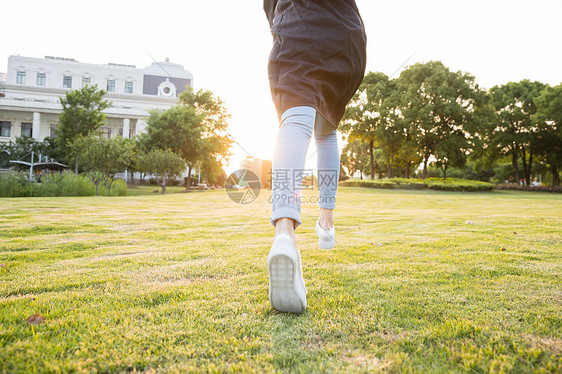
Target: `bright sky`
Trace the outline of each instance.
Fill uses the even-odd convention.
[[[278,121],[270,95],[267,74],[267,61],[271,45],[271,39],[261,0],[181,0],[141,1],[121,0],[71,1],[7,0],[0,5],[3,34],[0,50],[0,71],[5,73],[9,54],[41,58],[47,55],[74,58],[81,62],[104,64],[110,62],[136,65],[139,69],[169,57],[171,62],[181,64],[194,75],[194,89],[210,89],[224,101],[232,116],[230,132],[243,149],[236,144],[233,148],[234,156],[226,172],[234,171],[247,153],[256,158],[271,158]],[[388,75],[399,74],[399,68],[411,56],[406,65],[438,59],[453,70],[463,70],[474,75],[481,86],[489,88],[495,85],[528,78],[553,85],[562,83],[562,0],[458,0],[356,0],[365,23],[368,37],[368,71],[381,71]],[[314,147],[311,143],[307,168],[314,165]]]

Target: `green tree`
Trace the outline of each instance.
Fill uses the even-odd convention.
[[[201,120],[202,132],[202,137],[199,151],[199,158],[194,162],[186,161],[189,169],[188,180],[188,187],[190,183],[191,170],[197,162],[203,167],[206,176],[217,175],[221,175],[221,180],[224,172],[220,173],[218,169],[222,169],[224,163],[227,163],[231,155],[230,149],[232,145],[232,140],[228,133],[228,122],[230,115],[227,111],[224,104],[220,98],[214,96],[211,91],[205,90],[201,90],[194,92],[190,87],[180,95],[180,102],[183,106],[194,108]]]
[[[209,185],[216,185],[214,184],[224,185],[227,177],[226,173],[224,172],[222,163],[216,159],[210,158],[211,159],[204,160],[203,163],[204,178],[205,182]]]
[[[549,167],[553,177],[552,182],[553,186],[560,185],[560,171],[562,168],[562,84],[554,87],[546,87],[535,101],[537,106],[537,110],[534,122],[536,125],[536,140],[534,148],[538,156],[542,158]]]
[[[105,182],[107,189],[108,196],[110,197],[111,187],[115,179],[116,174],[123,172],[130,163],[133,152],[133,144],[119,137],[108,139],[96,136],[84,136],[78,135],[69,145],[72,154],[79,160],[81,168],[86,171],[96,190],[96,195],[99,195],[99,186],[101,182]]]
[[[156,149],[169,149],[183,158],[188,168],[188,180],[186,184],[188,189],[191,183],[191,173],[194,167],[199,163],[209,175],[216,162],[226,162],[230,155],[230,147],[232,143],[227,132],[227,121],[229,116],[222,102],[208,91],[201,90],[196,93],[189,89],[180,95],[180,104],[162,112],[152,112],[147,122],[147,132],[140,137],[141,147],[147,150]]]
[[[513,167],[515,171],[515,180],[518,185],[520,180],[518,158],[522,160],[525,182],[529,186],[532,168],[534,145],[537,141],[536,133],[533,118],[537,110],[535,101],[546,86],[539,82],[532,82],[526,79],[520,82],[510,82],[501,86],[494,86],[490,91],[491,103],[494,107],[497,115],[496,120],[490,129],[489,142],[497,148],[497,152],[502,155],[511,155]]]
[[[462,167],[466,164],[467,158],[467,148],[468,144],[464,135],[462,132],[457,130],[452,133],[448,136],[447,141],[441,141],[436,144],[435,153],[435,157],[437,158],[436,165],[441,171],[444,179],[447,177],[447,171],[449,167]]]
[[[466,73],[458,72],[452,72],[439,61],[431,61],[423,64],[418,63],[403,71],[398,80],[398,93],[400,100],[399,109],[404,126],[404,133],[415,139],[424,165],[423,178],[427,178],[427,165],[431,156],[436,157],[445,177],[448,165],[462,166],[466,161],[479,122],[476,118],[475,108],[483,98],[484,93],[474,81],[474,77]]]
[[[374,179],[375,170],[374,149],[379,148],[385,157],[387,166],[387,175],[391,178],[394,161],[404,139],[404,134],[401,127],[402,123],[399,119],[400,114],[397,108],[396,82],[388,78],[385,74],[378,72],[371,72],[366,75],[357,92],[348,105],[341,131],[348,133],[350,141],[360,140],[368,144],[371,170],[370,177]]]
[[[169,149],[164,150],[160,149],[155,149],[145,153],[138,154],[138,168],[145,173],[158,175],[161,180],[161,192],[163,195],[166,191],[166,186],[168,179],[173,178],[181,174],[185,169],[185,162],[183,158],[173,152]]]
[[[360,140],[356,140],[347,142],[342,151],[341,156],[341,165],[346,168],[350,176],[352,176],[358,172],[360,173],[360,179],[363,179],[363,175],[367,173],[370,167],[370,163],[369,144],[366,143]]]
[[[202,120],[201,116],[197,114],[195,108],[182,105],[177,105],[165,111],[152,111],[147,122],[146,132],[141,135],[139,141],[141,144],[141,148],[147,152],[154,149],[169,149],[176,154],[181,156],[188,166],[188,175],[191,175],[191,171],[194,165],[199,161],[203,146],[203,135]]]
[[[72,161],[69,145],[79,136],[87,137],[96,133],[105,122],[106,117],[103,111],[110,106],[110,102],[103,99],[106,92],[103,90],[98,90],[97,86],[86,86],[78,90],[67,91],[65,96],[60,98],[60,102],[62,106],[62,111],[59,117],[56,132],[56,142],[61,153],[67,155],[67,163]],[[75,164],[75,172],[78,173],[79,159],[74,158]]]

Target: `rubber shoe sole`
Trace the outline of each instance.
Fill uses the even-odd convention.
[[[335,246],[335,228],[331,227],[333,228],[327,230],[321,227],[317,221],[315,229],[317,236],[318,234],[319,240],[319,247],[323,249],[333,249]]]
[[[273,308],[281,312],[301,314],[306,310],[306,291],[302,277],[300,261],[298,251],[293,245],[288,236],[284,237],[283,234],[279,234],[276,238],[268,257],[269,289],[269,296],[270,302]]]

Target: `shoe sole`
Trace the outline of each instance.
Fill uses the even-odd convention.
[[[335,246],[335,240],[331,240],[327,241],[320,239],[319,240],[319,247],[323,249],[333,249]]]
[[[306,299],[303,301],[299,295],[297,287],[299,287],[296,282],[296,265],[290,257],[281,254],[270,257],[268,266],[270,285],[270,301],[273,308],[279,311],[300,314],[306,309]]]

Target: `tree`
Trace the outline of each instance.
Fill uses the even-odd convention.
[[[477,125],[475,106],[481,101],[484,94],[475,83],[474,77],[466,73],[458,72],[452,72],[439,61],[431,61],[423,64],[418,63],[403,71],[398,80],[398,94],[400,98],[399,110],[406,134],[415,139],[418,146],[418,152],[422,157],[424,167],[423,178],[427,178],[427,165],[431,156],[436,157],[446,177],[446,170],[449,165],[462,166],[466,160]]]
[[[494,86],[490,91],[491,102],[495,109],[497,115],[496,120],[491,129],[489,138],[490,144],[495,145],[499,153],[503,155],[511,155],[513,167],[515,171],[515,180],[518,185],[520,179],[517,159],[521,158],[523,165],[524,179],[529,186],[532,167],[534,144],[537,140],[536,135],[536,129],[533,122],[533,117],[537,110],[535,101],[546,86],[542,83],[525,80],[520,82],[510,82],[502,86]]]
[[[463,132],[457,130],[450,134],[447,141],[441,141],[436,144],[435,153],[435,157],[437,158],[436,165],[442,172],[443,176],[443,179],[446,179],[447,173],[449,166],[458,167],[462,167],[466,164],[467,158],[467,144],[466,139],[462,133]]]
[[[370,160],[370,178],[374,179],[375,168],[374,149],[379,147],[385,156],[388,170],[387,174],[391,178],[394,159],[399,150],[404,137],[396,104],[396,82],[388,78],[385,74],[378,72],[370,72],[365,77],[359,88],[347,108],[343,123],[340,131],[349,133],[349,142],[359,140],[368,144]]]
[[[115,179],[116,174],[124,171],[129,164],[133,152],[133,148],[132,144],[119,137],[108,139],[95,136],[83,136],[79,135],[71,142],[69,146],[73,155],[78,159],[82,168],[87,172],[90,179],[95,186],[96,191],[96,195],[99,195],[99,183],[105,182],[107,189],[108,196],[110,197],[111,187]]]
[[[360,179],[363,179],[363,174],[369,170],[370,165],[369,148],[369,144],[366,143],[360,140],[353,141],[349,141],[345,146],[342,151],[341,158],[341,165],[347,169],[351,177],[358,172],[360,173]]]
[[[195,108],[189,107],[182,105],[177,105],[165,111],[153,111],[147,121],[146,133],[142,134],[139,140],[141,144],[141,149],[148,151],[156,149],[168,149],[181,156],[188,166],[188,175],[191,175],[191,170],[195,163],[199,160],[203,145],[202,136],[203,138],[202,120],[201,116],[196,113]]]
[[[219,175],[226,174],[218,172],[218,168],[222,169],[222,165],[228,161],[231,154],[230,149],[232,142],[227,130],[230,117],[221,99],[214,96],[211,91],[201,90],[195,93],[190,87],[180,95],[180,102],[183,106],[194,108],[196,112],[201,118],[202,134],[200,150],[199,154],[200,158],[196,160],[203,168],[207,177],[213,174]],[[187,187],[190,183],[191,170],[196,163],[187,161],[189,170]]]
[[[537,107],[537,111],[533,122],[536,124],[536,140],[534,148],[537,155],[543,159],[545,163],[549,165],[553,178],[552,185],[556,186],[560,184],[560,171],[562,168],[562,84],[554,87],[546,87],[535,101]]]
[[[167,180],[175,177],[182,173],[185,169],[185,162],[182,157],[174,153],[169,149],[164,150],[160,149],[152,150],[147,153],[142,153],[138,155],[138,168],[145,173],[158,175],[161,179],[161,192],[163,195],[166,191]]]
[[[65,96],[60,98],[60,102],[62,106],[62,111],[59,116],[58,125],[56,132],[56,139],[59,150],[64,154],[69,155],[69,146],[78,136],[87,137],[94,134],[105,122],[105,114],[102,112],[110,106],[110,102],[102,99],[106,93],[104,90],[98,90],[97,86],[86,86],[78,90],[67,91]],[[75,172],[78,173],[79,159],[75,158]],[[66,161],[71,162],[70,157]]]
[[[416,141],[416,136],[412,133],[417,129],[409,127],[404,127],[404,140],[397,154],[397,157],[404,162],[405,168],[405,178],[410,178],[411,170],[411,165],[418,165],[422,162],[422,158],[418,151],[418,147]]]
[[[227,121],[229,116],[222,102],[208,91],[201,90],[196,93],[189,89],[180,94],[180,104],[162,112],[152,112],[147,122],[147,131],[141,138],[142,147],[147,150],[158,149],[169,149],[183,158],[188,168],[188,180],[186,184],[188,189],[191,183],[191,171],[198,164],[204,168],[206,172],[210,174],[210,168],[217,162],[227,161],[230,155],[229,149],[232,143],[227,133]]]

